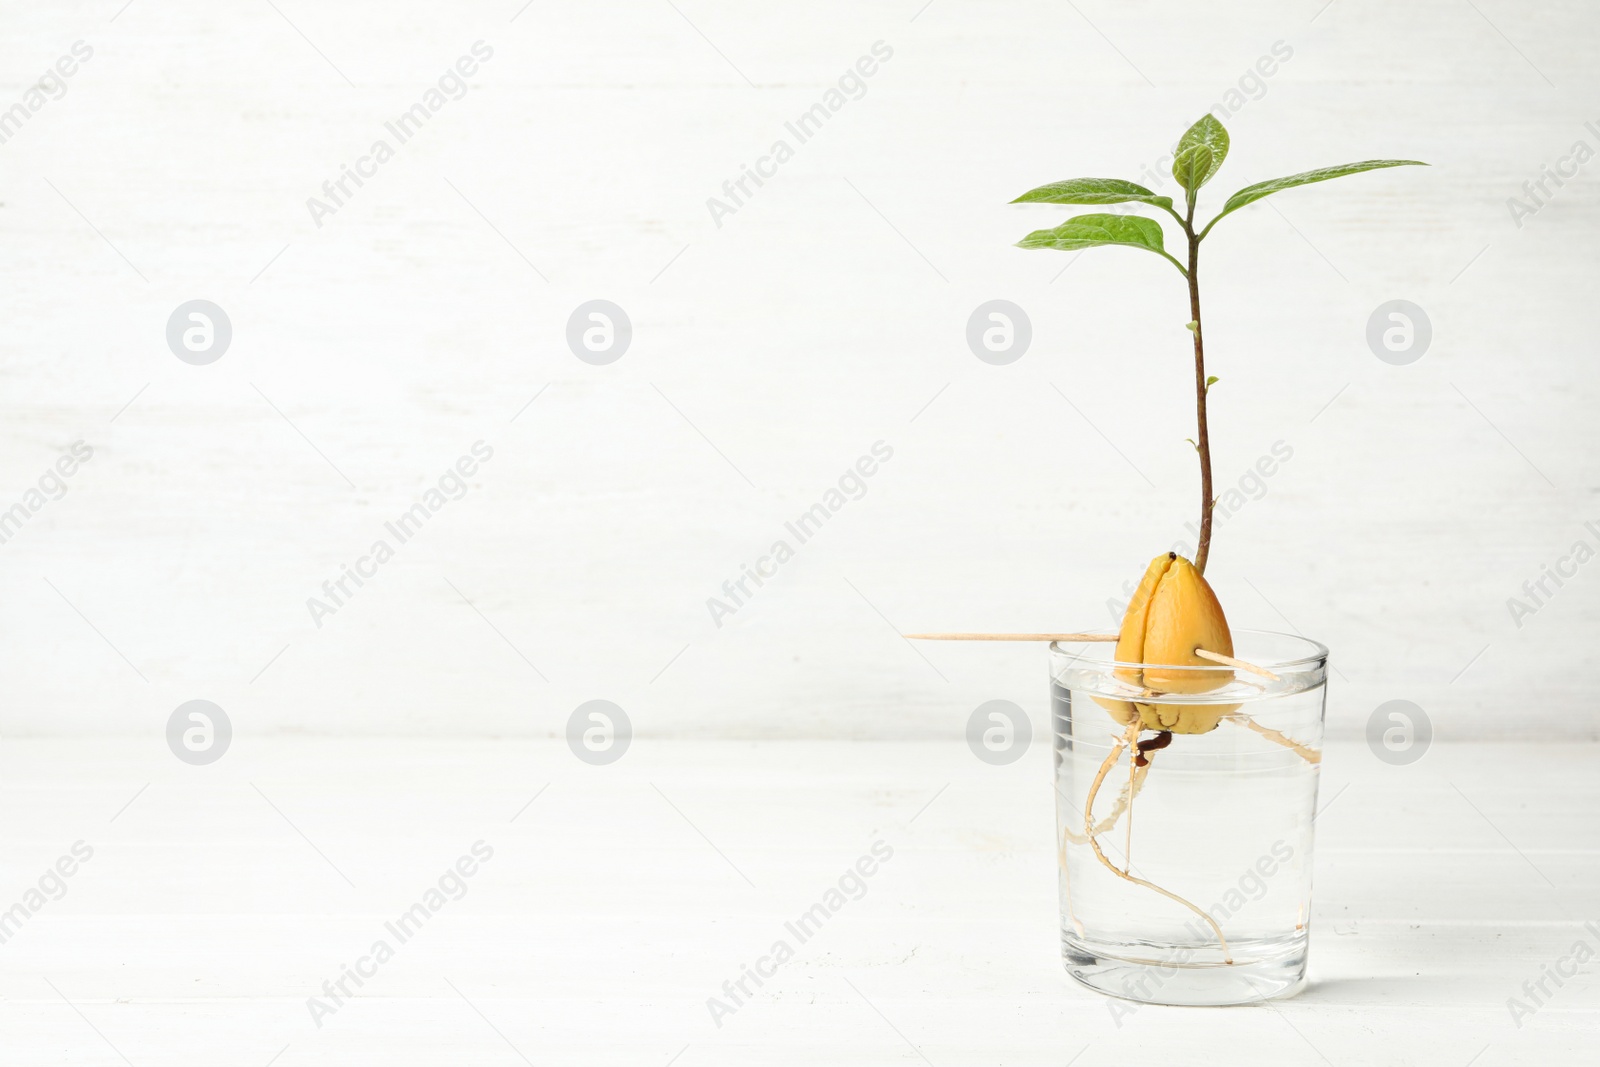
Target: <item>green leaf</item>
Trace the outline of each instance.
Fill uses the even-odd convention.
[[[1220,381],[1219,376],[1208,376],[1206,379],[1205,384],[1208,389],[1212,385]]]
[[[1229,152],[1230,140],[1225,127],[1212,114],[1207,113],[1187,130],[1178,143],[1174,154],[1173,175],[1191,196],[1219,170]]]
[[[1141,185],[1120,179],[1076,178],[1051,183],[1026,192],[1010,203],[1045,203],[1091,205],[1103,205],[1126,202],[1139,202],[1165,208],[1171,208],[1172,198],[1157,195]]]
[[[1018,242],[1018,248],[1047,248],[1071,251],[1106,245],[1123,245],[1140,248],[1157,253],[1177,264],[1164,250],[1162,228],[1155,220],[1133,215],[1087,214],[1074,217],[1051,229],[1034,231]]]
[[[1420,161],[1408,160],[1369,160],[1361,162],[1313,170],[1248,186],[1240,190],[1231,196],[1218,216],[1207,226],[1207,230],[1220,218],[1265,197],[1286,189],[1367,171],[1407,165],[1429,165]]]
[[[1174,160],[1172,172],[1179,184],[1188,191],[1188,199],[1192,202],[1199,187],[1203,184],[1214,169],[1214,157],[1210,149],[1204,145],[1192,145],[1177,154]]]

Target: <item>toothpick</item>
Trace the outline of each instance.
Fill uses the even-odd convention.
[[[1117,634],[1067,633],[981,633],[955,632],[951,633],[919,633],[902,635],[909,639],[954,641],[958,640],[973,641],[1036,642],[1040,641],[1091,642],[1114,642],[1120,639]]]
[[[1208,660],[1247,671],[1274,681],[1281,680],[1279,676],[1269,670],[1239,659],[1202,649],[1196,649],[1194,654]]]

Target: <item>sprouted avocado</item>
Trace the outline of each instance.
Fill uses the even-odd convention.
[[[1135,183],[1118,179],[1078,178],[1050,183],[1023,194],[1013,202],[1082,205],[1136,204],[1163,211],[1176,222],[1186,241],[1183,261],[1166,251],[1162,226],[1156,220],[1132,214],[1084,214],[1024,236],[1018,247],[1072,251],[1116,244],[1155,253],[1174,265],[1188,284],[1189,314],[1184,326],[1192,336],[1197,434],[1190,442],[1199,460],[1201,505],[1198,544],[1193,562],[1169,551],[1152,560],[1127,609],[1116,640],[1117,678],[1132,690],[1132,699],[1095,698],[1127,729],[1114,743],[1094,778],[1085,803],[1083,836],[1068,831],[1068,839],[1090,844],[1098,861],[1118,876],[1174,900],[1202,917],[1215,933],[1227,962],[1233,962],[1221,928],[1209,914],[1175,893],[1130,874],[1132,804],[1153,763],[1154,753],[1171,745],[1174,736],[1207,733],[1224,721],[1239,723],[1317,763],[1321,754],[1238,714],[1239,705],[1137,699],[1212,692],[1235,679],[1227,664],[1271,676],[1269,672],[1232,659],[1233,641],[1223,610],[1204,575],[1210,552],[1214,499],[1207,413],[1208,390],[1220,380],[1206,374],[1199,280],[1200,246],[1220,220],[1255,201],[1283,190],[1371,170],[1421,164],[1413,160],[1372,160],[1314,170],[1250,185],[1233,194],[1203,228],[1195,222],[1198,192],[1220,169],[1229,151],[1229,136],[1221,122],[1208,113],[1188,129],[1175,149],[1172,173],[1185,195],[1181,214],[1172,200]],[[1111,813],[1097,823],[1093,815],[1096,795],[1125,750],[1129,753],[1129,777]],[[1125,815],[1129,825],[1124,867],[1118,868],[1105,855],[1097,839]]]

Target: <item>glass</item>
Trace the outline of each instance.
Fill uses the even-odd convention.
[[[1313,835],[1326,691],[1327,647],[1299,637],[1260,631],[1234,631],[1236,657],[1277,674],[1276,681],[1238,668],[1118,664],[1112,643],[1051,644],[1050,665],[1062,945],[1067,971],[1079,982],[1108,995],[1146,1003],[1204,1005],[1248,1003],[1297,992],[1304,983],[1308,948]],[[1094,833],[1089,835],[1085,812],[1093,791]],[[1217,686],[1205,692],[1162,693],[1161,685],[1188,690]],[[1128,756],[1136,744],[1147,766],[1138,767]],[[1144,725],[1172,724],[1168,734]],[[1140,715],[1137,737],[1129,724]]]

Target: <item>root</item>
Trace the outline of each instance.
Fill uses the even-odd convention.
[[[1093,804],[1100,788],[1108,773],[1119,759],[1124,748],[1135,743],[1142,729],[1142,724],[1136,716],[1130,723],[1122,737],[1113,737],[1113,744],[1098,770],[1088,793],[1084,810],[1084,833],[1088,843],[1095,846],[1096,853],[1100,854],[1095,840],[1097,832],[1093,819]]]
[[[1322,758],[1321,752],[1292,739],[1278,731],[1261,725],[1248,716],[1236,713],[1224,717],[1224,721],[1230,721],[1245,727],[1273,742],[1294,751],[1309,763],[1315,765],[1320,763]]]
[[[1141,766],[1148,767],[1149,761],[1143,757],[1143,741],[1138,744],[1139,754],[1129,760],[1129,767],[1127,817],[1125,829],[1124,860],[1124,874],[1128,873],[1131,868],[1132,831],[1134,816],[1133,803],[1133,793],[1134,777]]]
[[[1077,916],[1073,903],[1069,868],[1066,852],[1068,840],[1076,840],[1077,835],[1068,830],[1058,845],[1058,865],[1061,872],[1067,912],[1074,929],[1080,938],[1086,936],[1085,926]],[[1081,844],[1083,840],[1075,842]]]
[[[1124,794],[1125,800],[1119,802],[1125,803],[1127,810],[1127,819],[1124,855],[1124,874],[1131,869],[1132,830],[1133,820],[1133,799],[1136,794],[1135,777],[1141,782],[1150,765],[1148,753],[1165,748],[1171,743],[1172,733],[1164,730],[1158,732],[1156,738],[1137,741],[1129,766],[1129,784]]]
[[[1105,778],[1120,756],[1123,749],[1135,744],[1141,729],[1141,724],[1136,717],[1121,738],[1117,738],[1094,778],[1085,805],[1085,833],[1098,861],[1116,876],[1149,889],[1187,908],[1206,922],[1214,932],[1222,949],[1225,964],[1232,964],[1231,950],[1219,925],[1209,914],[1187,900],[1155,884],[1119,869],[1106,857],[1097,840],[1092,814],[1094,801]],[[1136,745],[1135,750],[1139,756],[1143,754]]]
[[[1094,825],[1093,833],[1097,835],[1107,833],[1113,828],[1141,790],[1148,772],[1149,761],[1147,759],[1144,764],[1137,767],[1132,775],[1132,784],[1131,789],[1126,784],[1122,789],[1110,813]],[[1067,826],[1064,830],[1064,840],[1079,845],[1086,845],[1089,841],[1089,835],[1077,833]]]

